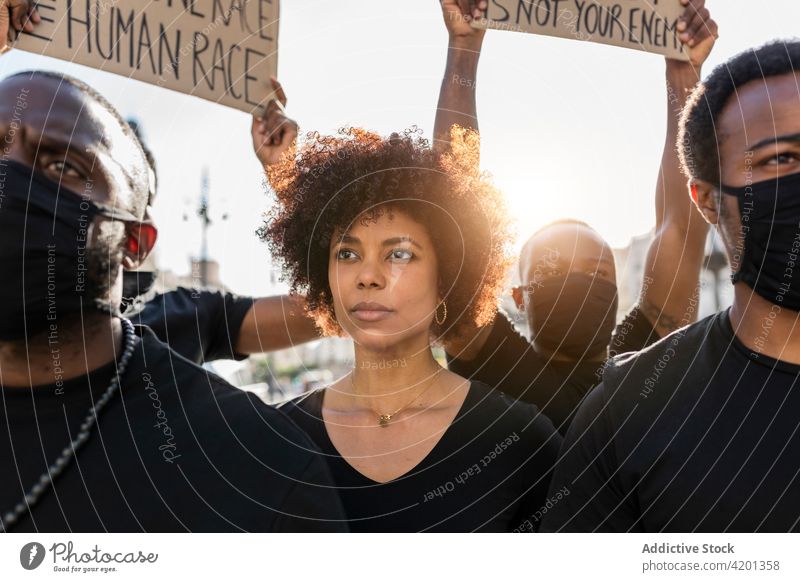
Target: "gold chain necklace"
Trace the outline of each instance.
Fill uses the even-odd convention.
[[[412,400],[407,404],[391,413],[383,414],[379,414],[374,411],[372,412],[378,415],[378,426],[386,428],[388,426],[393,417],[409,408],[413,404],[435,385],[443,368],[439,367],[435,374],[434,378],[429,385]],[[351,385],[355,393],[355,387],[353,377],[353,373],[351,373]]]

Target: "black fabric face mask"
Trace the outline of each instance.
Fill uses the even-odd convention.
[[[123,292],[121,308],[127,313],[127,310],[138,304],[146,301],[151,297],[158,274],[159,273],[152,271],[123,271]]]
[[[722,193],[737,197],[744,237],[744,247],[740,252],[739,271],[732,275],[733,283],[744,282],[759,295],[771,303],[800,312],[800,200],[800,173],[790,175],[740,188],[721,186]]]
[[[4,282],[0,287],[0,341],[18,341],[47,330],[57,332],[59,319],[63,316],[93,309],[117,314],[118,308],[91,296],[94,289],[91,279],[89,259],[89,241],[92,223],[98,215],[125,221],[137,221],[136,217],[126,211],[97,204],[36,172],[31,167],[12,161],[0,163],[0,263],[3,267]]]
[[[533,313],[529,314],[534,340],[541,346],[572,358],[579,359],[605,354],[615,326],[618,301],[616,284],[582,273],[569,273],[562,276],[549,278],[535,285],[530,293],[529,308]]]

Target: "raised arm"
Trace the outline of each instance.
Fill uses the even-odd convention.
[[[452,125],[458,125],[478,132],[478,123],[475,92],[477,80],[477,69],[485,31],[473,28],[470,24],[473,17],[478,17],[486,5],[485,1],[476,2],[472,0],[441,0],[443,18],[448,34],[448,43],[446,67],[441,86],[434,128],[434,146],[437,151],[445,151],[449,148]],[[492,328],[490,324],[460,338],[451,338],[444,347],[450,357],[470,362],[478,355],[488,338]]]
[[[477,79],[477,67],[485,31],[472,28],[470,22],[473,17],[472,9],[476,17],[486,5],[485,0],[478,2],[471,0],[441,0],[442,11],[448,34],[448,47],[446,69],[441,87],[434,129],[434,147],[438,150],[446,149],[450,142],[450,129],[455,124],[478,131],[478,124],[475,95]]]
[[[242,322],[236,342],[236,352],[240,354],[254,354],[284,349],[320,338],[319,332],[313,320],[305,313],[303,297],[286,295],[256,299]],[[275,79],[271,79],[272,85],[276,92],[277,99],[270,102],[264,117],[253,117],[252,136],[254,152],[267,174],[270,166],[275,164],[295,147],[299,127],[295,121],[286,116],[285,107],[287,103],[287,97],[280,83]]]
[[[320,334],[313,319],[308,316],[304,309],[304,297],[286,295],[256,299],[243,320],[236,340],[235,353],[246,355],[268,352],[284,349],[320,338]]]
[[[287,99],[285,92],[277,79],[271,77],[271,83],[276,94],[276,99],[270,101],[263,117],[253,117],[251,130],[254,152],[266,172],[270,166],[278,162],[285,153],[292,151],[295,146],[298,133],[298,124],[287,116],[285,110]]]
[[[701,68],[713,48],[717,35],[717,25],[710,15],[704,0],[681,0],[687,9],[678,25],[680,38],[690,56],[690,62],[666,59],[666,81],[668,106],[667,133],[656,192],[656,232],[647,255],[639,308],[661,337],[696,320],[700,273],[703,261],[708,227],[690,198],[686,178],[682,173],[676,147],[680,114],[691,90],[701,78]]]

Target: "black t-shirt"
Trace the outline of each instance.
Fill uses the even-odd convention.
[[[222,359],[243,359],[248,356],[235,353],[235,346],[243,320],[254,303],[254,299],[219,291],[179,288],[166,293],[149,295],[138,301],[125,313],[134,323],[150,327],[159,339],[168,344],[170,348],[191,361],[199,364]]]
[[[784,532],[800,530],[800,367],[750,352],[734,335],[727,312],[722,312],[674,333],[639,354],[623,356],[611,362],[604,375],[604,381],[587,396],[569,430],[552,488],[569,487],[570,493],[548,513],[542,527],[545,531],[726,532]]]
[[[102,412],[88,442],[78,450],[75,459],[12,531],[65,532],[114,532],[343,531],[345,522],[336,491],[323,485],[330,482],[329,471],[318,455],[308,450],[314,446],[285,415],[173,353],[146,328],[139,328],[142,337],[123,377],[121,388]],[[39,386],[32,389],[0,387],[0,513],[13,509],[76,435],[93,402],[104,393],[117,367],[113,363],[59,386]]]
[[[614,357],[623,353],[638,352],[662,339],[653,325],[638,307],[634,307],[616,327],[608,347],[610,356]]]
[[[551,419],[558,430],[564,435],[579,404],[592,387],[598,384],[602,375],[603,363],[587,361],[563,362],[541,355],[525,337],[515,330],[512,324],[504,314],[498,314],[488,338],[480,352],[474,359],[467,361],[448,356],[448,368],[463,377],[480,381],[512,397],[534,404]],[[617,327],[608,349],[613,354],[639,350],[659,339],[652,325],[638,309],[633,309]]]
[[[561,439],[549,420],[532,405],[513,401],[482,384],[473,382],[458,415],[429,455],[408,473],[383,485],[362,475],[341,457],[328,436],[322,416],[323,388],[283,404],[282,408],[313,440],[326,458],[343,503],[351,531],[370,532],[407,532],[428,531],[451,532],[531,530],[539,527],[532,517],[547,503],[546,492]]]

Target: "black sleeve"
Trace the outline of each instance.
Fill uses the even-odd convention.
[[[529,445],[529,451],[535,451],[535,465],[531,468],[542,477],[535,482],[522,498],[519,510],[515,518],[514,530],[521,532],[530,532],[538,530],[541,511],[546,509],[550,503],[548,497],[548,491],[561,444],[562,438],[550,421],[543,417],[539,417],[532,422],[526,430],[526,432],[532,431],[538,434]]]
[[[525,396],[532,382],[540,373],[546,362],[533,348],[529,341],[515,330],[505,314],[500,313],[496,318],[487,341],[477,356],[473,360],[465,361],[447,354],[448,368],[455,373],[465,378],[483,383],[517,399],[531,401],[530,395]]]
[[[246,355],[236,353],[234,349],[243,320],[253,305],[254,299],[220,291],[180,288],[158,296],[146,304],[142,312],[138,315],[139,321],[135,321],[151,328],[159,338],[184,357],[198,364],[221,359],[246,359]]]
[[[549,499],[560,498],[543,515],[541,532],[619,532],[638,531],[638,513],[634,496],[625,492],[618,477],[619,465],[613,443],[614,428],[606,411],[605,384],[600,384],[585,399],[568,431],[564,441],[549,492]]]
[[[205,315],[200,317],[208,317],[207,326],[208,332],[207,341],[203,341],[205,361],[210,361],[224,359],[241,360],[246,359],[248,355],[236,353],[235,348],[241,327],[247,314],[253,306],[255,299],[248,297],[243,297],[230,293],[207,291],[200,291],[201,297],[205,297],[198,304],[198,311],[204,311]]]
[[[616,328],[609,346],[609,352],[611,357],[624,353],[640,351],[662,339],[653,325],[638,307],[634,307]]]
[[[347,520],[337,492],[322,455],[314,455],[305,470],[286,497],[280,508],[282,515],[276,520],[275,532],[348,532]]]

